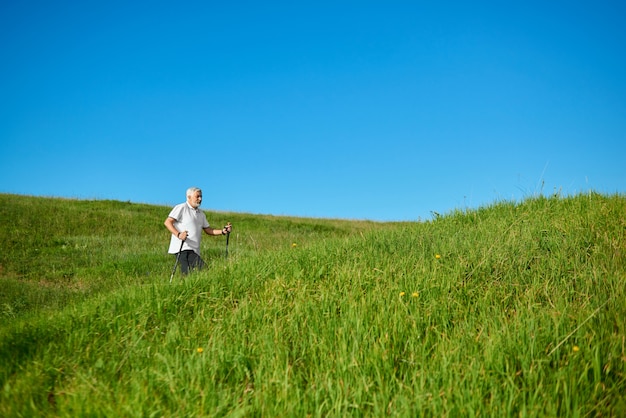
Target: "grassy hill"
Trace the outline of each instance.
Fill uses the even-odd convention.
[[[626,414],[626,198],[592,193],[570,197],[535,197],[518,204],[503,201],[478,210],[454,212],[427,222],[387,223],[279,217],[206,211],[210,223],[221,226],[230,220],[234,225],[226,260],[224,237],[204,237],[202,250],[208,269],[168,284],[174,258],[165,254],[169,236],[162,224],[170,208],[113,201],[84,201],[0,195],[0,384],[0,416],[521,416],[622,416]]]

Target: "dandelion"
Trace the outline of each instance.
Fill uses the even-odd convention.
[[[403,292],[402,290],[399,294],[400,297],[403,297],[405,294],[404,290]]]
[[[292,247],[294,248],[298,245],[295,243],[296,242],[292,243]]]
[[[440,254],[436,254],[435,257],[436,259],[440,259],[441,257],[441,255]]]
[[[201,347],[197,348],[197,353],[203,353],[203,349],[204,348]]]
[[[577,352],[581,349],[576,345],[573,346],[573,351],[576,352]]]
[[[419,292],[415,291],[417,292],[413,292],[412,295],[413,298],[417,298],[419,296]]]

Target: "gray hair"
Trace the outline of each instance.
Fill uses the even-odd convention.
[[[186,194],[187,197],[191,196],[197,192],[202,192],[202,190],[200,188],[196,187],[191,187],[187,189]]]

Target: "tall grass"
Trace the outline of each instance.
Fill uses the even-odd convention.
[[[168,236],[161,224],[169,208],[114,202],[87,202],[24,198],[33,209],[11,209],[37,219],[56,206],[54,235],[37,237],[41,257],[15,240],[2,257],[2,267],[3,297],[5,322],[0,329],[0,415],[5,416],[225,416],[620,416],[626,413],[625,294],[626,198],[591,193],[572,197],[536,197],[517,204],[503,201],[474,211],[457,211],[428,222],[384,224],[366,222],[269,217],[240,214],[208,214],[218,224],[231,220],[235,226],[228,260],[224,260],[224,240],[203,240],[203,252],[210,269],[167,284],[173,259],[163,254]],[[53,303],[36,300],[34,291],[51,288],[61,298]],[[15,220],[21,231],[45,231],[46,227]],[[9,229],[3,201],[3,231]],[[45,269],[49,256],[56,269]],[[26,268],[18,261],[34,259]],[[74,219],[60,214],[75,211]],[[27,301],[14,306],[17,296]],[[128,219],[120,226],[121,213]]]

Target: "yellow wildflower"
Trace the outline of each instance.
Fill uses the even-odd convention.
[[[405,295],[405,292],[403,291],[401,291],[399,295],[401,297]]]
[[[417,298],[419,296],[419,292],[415,291],[417,292],[413,292],[412,295],[413,298]]]
[[[573,346],[573,351],[576,352],[577,352],[581,349],[576,345]]]
[[[440,254],[436,254],[435,257],[436,259],[440,259],[441,257],[441,255]]]
[[[197,348],[197,352],[200,353],[204,352],[203,351],[203,349],[204,348],[201,347]]]

